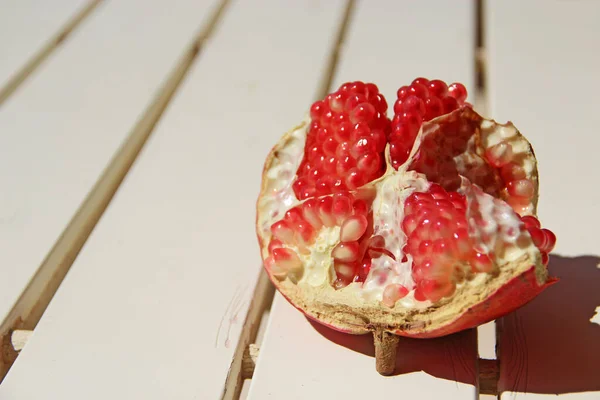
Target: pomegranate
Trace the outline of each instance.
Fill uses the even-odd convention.
[[[266,159],[257,206],[257,234],[266,270],[275,286],[291,303],[310,318],[339,331],[355,334],[374,334],[377,370],[382,374],[393,373],[398,336],[430,338],[449,334],[488,322],[522,306],[557,280],[547,275],[548,256],[557,241],[552,231],[542,228],[536,214],[538,187],[537,163],[531,145],[511,123],[502,125],[478,115],[466,101],[467,91],[462,84],[419,78],[398,90],[391,121],[386,115],[387,102],[373,83],[349,82],[313,105],[304,121],[281,138]]]

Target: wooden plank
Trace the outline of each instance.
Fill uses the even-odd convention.
[[[254,228],[254,205],[265,155],[280,135],[300,120],[315,91],[345,4],[341,1],[284,3],[276,0],[263,0],[258,8],[256,2],[233,2],[211,40],[206,44],[184,84],[74,264],[32,336],[0,388],[0,398],[25,400],[43,397],[48,393],[60,399],[166,399],[220,399],[231,362],[237,349],[253,289],[261,269]],[[235,391],[228,391],[224,398],[231,398]]]
[[[374,350],[371,335],[356,336],[339,333],[310,322],[277,293],[271,312],[271,317],[260,351],[248,399],[284,398],[288,400],[315,398],[346,398],[351,399],[374,398],[393,393],[410,398],[418,394],[423,398],[470,399],[475,397],[475,363],[477,356],[475,341],[475,331],[471,330],[442,338],[426,340],[410,339],[401,339],[398,352],[396,377],[384,377],[375,372]]]
[[[459,399],[474,398],[476,394],[477,345],[474,330],[436,340],[401,340],[397,365],[399,375],[392,378],[385,378],[376,373],[371,336],[351,336],[340,334],[310,323],[281,297],[276,296],[250,388],[249,399],[368,398],[389,397],[392,392],[407,398],[432,398]],[[378,8],[371,2],[358,2],[354,11],[333,81],[336,87],[347,80],[375,81],[393,106],[396,90],[419,76],[462,82],[471,87],[473,80],[472,3],[468,1],[448,2],[440,0],[420,2],[397,1]]]
[[[0,55],[0,105],[29,74],[46,58],[95,7],[102,0],[64,0],[49,2],[37,0],[1,0],[0,5]]]
[[[540,165],[540,197],[539,214],[543,224],[554,230],[558,238],[555,255],[550,258],[549,271],[562,280],[528,305],[500,321],[499,352],[501,370],[500,385],[503,400],[512,399],[527,391],[527,399],[555,398],[555,394],[564,399],[596,399],[600,397],[600,381],[598,371],[600,363],[600,327],[593,317],[599,306],[600,264],[596,228],[600,223],[597,207],[600,202],[600,192],[592,182],[597,182],[597,149],[600,145],[596,127],[600,125],[600,115],[597,111],[597,96],[600,86],[597,74],[600,69],[600,55],[596,50],[600,37],[597,22],[600,17],[600,2],[580,0],[569,1],[541,0],[524,2],[513,0],[486,3],[489,98],[492,116],[500,121],[512,120],[531,141]]]
[[[32,329],[44,308],[135,157],[182,74],[176,70],[160,92],[164,77],[176,65],[178,56],[190,57],[190,53],[182,51],[202,23],[203,17],[217,1],[198,2],[190,0],[176,4],[175,11],[166,12],[166,5],[161,2],[116,3],[101,9],[91,17],[89,23],[36,74],[21,91],[17,92],[0,110],[0,137],[4,151],[0,164],[0,179],[3,189],[0,199],[0,244],[0,268],[2,275],[0,282],[0,337],[6,342],[6,332],[14,328]],[[149,119],[140,119],[147,106]],[[0,379],[7,361],[0,363]],[[129,139],[128,133],[140,118]],[[107,167],[114,154],[113,164]],[[191,57],[198,51],[192,49]]]

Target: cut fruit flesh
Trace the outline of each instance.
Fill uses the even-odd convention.
[[[302,176],[314,125],[310,118],[284,137],[269,155],[265,164],[262,189],[257,204],[257,232],[266,269],[278,290],[296,307],[312,319],[338,330],[350,333],[387,332],[404,336],[427,338],[448,334],[484,323],[505,314],[526,303],[555,281],[548,277],[545,265],[556,240],[552,232],[541,228],[535,214],[537,203],[537,166],[530,144],[511,124],[501,125],[480,116],[468,106],[455,110],[422,123],[404,163],[393,162],[391,138],[382,157],[387,168],[371,181],[343,191],[326,191],[304,195],[294,186]],[[453,86],[457,101],[465,102],[461,87]],[[420,108],[421,104],[413,99],[407,106]],[[431,81],[433,89],[443,91],[438,82]]]

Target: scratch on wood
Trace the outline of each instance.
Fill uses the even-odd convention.
[[[221,319],[217,332],[215,342],[215,347],[218,347],[219,339],[224,329],[224,325],[227,324],[224,345],[228,349],[230,345],[230,335],[232,326],[238,322],[239,313],[242,311],[243,307],[248,301],[241,301],[245,298],[248,291],[248,285],[244,286],[238,285],[235,290],[233,295]]]

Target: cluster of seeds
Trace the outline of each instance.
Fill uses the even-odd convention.
[[[542,258],[542,263],[547,266],[549,259],[548,254],[553,250],[556,243],[556,237],[554,233],[546,228],[542,228],[539,220],[532,216],[523,216],[521,219],[530,235],[534,244],[540,251]]]
[[[283,219],[271,225],[271,232],[273,236],[269,244],[270,259],[267,264],[284,275],[292,271],[297,271],[303,267],[297,251],[306,254],[310,253],[309,246],[314,243],[319,231],[324,227],[331,227],[340,226],[340,243],[332,250],[332,255],[336,261],[337,269],[340,279],[351,282],[359,272],[355,265],[358,257],[360,245],[359,241],[367,230],[369,207],[365,201],[354,197],[348,193],[338,193],[338,194],[309,199],[303,203],[288,210]],[[352,266],[352,277],[348,270]]]
[[[491,272],[495,265],[488,255],[476,250],[473,242],[469,235],[467,221],[465,216],[466,206],[464,197],[456,192],[446,192],[441,186],[433,184],[428,192],[415,192],[408,197],[405,204],[405,217],[402,223],[402,229],[408,237],[404,252],[411,255],[413,259],[412,275],[416,285],[415,292],[415,298],[420,301],[427,299],[435,302],[454,293],[456,281],[462,279],[467,272]]]
[[[392,130],[389,138],[392,166],[396,169],[407,160],[418,132],[423,122],[453,111],[465,103],[467,92],[466,88],[460,83],[454,83],[449,86],[441,80],[428,80],[424,78],[417,78],[408,86],[402,86],[397,92],[397,99],[394,105],[394,117],[392,121]]]
[[[385,170],[384,149],[389,142],[392,167],[396,169],[406,162],[420,128],[424,122],[466,106],[467,91],[462,84],[417,78],[409,85],[398,89],[392,122],[386,117],[387,103],[375,84],[357,81],[343,84],[337,91],[314,103],[310,110],[311,124],[307,134],[303,157],[292,186],[296,197],[305,202],[287,211],[284,218],[271,226],[272,238],[266,264],[275,276],[299,276],[303,269],[302,254],[308,254],[322,228],[340,227],[339,243],[331,250],[335,274],[334,288],[339,289],[353,282],[364,282],[369,274],[372,260],[381,256],[396,257],[386,248],[384,237],[373,234],[369,204],[350,193],[381,176]],[[465,197],[457,191],[461,185],[461,175],[496,198],[502,198],[518,213],[526,211],[535,195],[534,183],[527,178],[520,155],[515,152],[509,135],[489,147],[481,147],[485,141],[471,139],[480,130],[476,119],[456,117],[445,121],[434,131],[426,135],[410,168],[423,173],[432,184],[427,192],[413,192],[404,203],[404,218],[400,226],[408,238],[402,252],[412,257],[412,277],[415,283],[415,299],[435,302],[454,293],[458,282],[475,273],[492,273],[496,268],[496,249],[487,253],[480,250],[482,242],[470,235],[467,222]],[[552,232],[542,228],[534,216],[521,217],[521,233],[527,230],[533,242],[541,251],[543,264],[548,263],[548,254],[554,247],[556,238]],[[383,303],[391,307],[410,290],[397,283],[386,285],[383,294]]]
[[[355,189],[381,176],[385,169],[384,152],[390,127],[390,122],[386,115],[388,105],[376,86],[371,83],[351,82],[343,85],[335,92],[330,94],[323,100],[319,100],[313,104],[310,111],[311,123],[307,136],[304,157],[297,173],[297,178],[293,184],[293,189],[297,199],[302,199]]]

